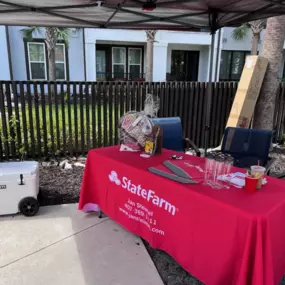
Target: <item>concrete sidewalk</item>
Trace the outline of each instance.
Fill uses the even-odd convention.
[[[108,219],[98,219],[95,214],[85,214],[77,210],[76,204],[42,207],[36,217],[28,218],[20,215],[13,217],[0,217],[0,285],[129,285],[159,285],[163,284],[145,248],[140,239],[122,229],[119,225]]]

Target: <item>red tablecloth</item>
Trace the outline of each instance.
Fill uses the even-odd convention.
[[[259,191],[253,194],[248,194],[237,188],[217,190],[201,185],[184,185],[153,174],[148,171],[149,166],[156,166],[169,158],[174,152],[164,150],[162,154],[151,158],[141,158],[138,153],[120,152],[118,147],[109,147],[90,151],[88,157],[84,175],[80,198],[79,209],[87,211],[99,205],[103,212],[129,230],[147,240],[154,248],[158,248],[167,252],[177,260],[187,271],[208,285],[277,285],[285,272],[285,185],[284,181],[268,177],[268,183]],[[193,164],[204,166],[204,159],[193,156],[184,155],[184,159]]]

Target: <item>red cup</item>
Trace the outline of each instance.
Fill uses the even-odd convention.
[[[254,178],[247,176],[245,178],[245,184],[244,191],[248,193],[254,193],[256,191],[257,185],[259,179],[258,178]]]

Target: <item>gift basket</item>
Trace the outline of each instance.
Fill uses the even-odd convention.
[[[150,94],[148,94],[144,103],[144,110],[139,112],[133,111],[128,112],[120,118],[119,129],[120,142],[121,146],[120,151],[144,151],[150,155],[161,152],[162,135],[162,131],[160,127],[156,125],[154,125],[151,119],[156,116],[159,108],[159,99],[154,97]]]

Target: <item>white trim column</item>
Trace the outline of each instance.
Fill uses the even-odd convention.
[[[168,43],[164,43],[156,42],[154,43],[153,58],[153,81],[166,81],[167,65],[167,57]]]

